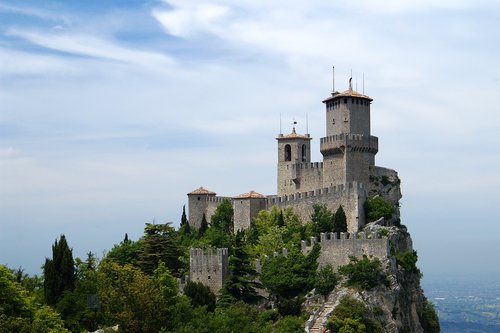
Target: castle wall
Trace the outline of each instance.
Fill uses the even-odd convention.
[[[361,226],[365,223],[365,217],[363,205],[366,200],[366,192],[362,185],[356,182],[352,182],[344,185],[340,185],[318,189],[314,191],[300,192],[280,197],[268,197],[268,210],[275,204],[278,208],[285,209],[292,206],[293,210],[304,222],[309,221],[312,213],[314,204],[325,204],[331,210],[335,212],[341,204],[346,214],[348,229],[349,232],[357,232]]]
[[[323,179],[323,162],[314,162],[312,163],[278,164],[278,196],[281,196],[291,194],[298,192],[311,191],[322,187]]]
[[[211,291],[217,294],[222,287],[229,274],[228,265],[228,248],[217,249],[217,251],[207,250],[205,253],[202,249],[196,248],[190,248],[190,270],[189,279],[194,282],[200,282],[209,287]]]
[[[198,229],[200,228],[202,219],[204,213],[208,223],[210,224],[211,218],[215,211],[217,207],[224,199],[229,199],[232,203],[232,198],[212,195],[188,195],[188,218],[190,226]]]
[[[267,198],[251,198],[237,199],[237,198],[233,200],[234,218],[234,231],[243,230],[249,228],[252,220],[256,217],[261,210],[265,210],[267,207]]]
[[[375,234],[367,234],[363,232],[349,234],[345,233],[340,233],[340,238],[337,238],[337,233],[321,233],[319,242],[321,246],[321,249],[318,261],[319,266],[331,264],[335,271],[340,266],[348,264],[350,261],[349,257],[354,256],[360,258],[364,255],[374,257],[381,259],[388,258],[390,253],[389,241],[387,237],[377,238]],[[312,237],[310,246],[307,245],[307,241],[302,241],[302,250],[305,255],[311,250],[312,246],[317,240]]]

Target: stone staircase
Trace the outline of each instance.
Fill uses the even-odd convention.
[[[322,331],[323,325],[327,325],[326,324],[328,317],[333,310],[335,306],[335,304],[330,302],[326,302],[324,305],[313,319],[309,327],[310,327],[308,331],[310,333],[321,333]]]

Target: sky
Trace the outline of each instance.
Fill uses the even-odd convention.
[[[335,66],[335,90],[345,91],[352,70],[354,88],[372,97],[372,134],[380,138],[376,164],[397,170],[402,180],[401,220],[409,228],[425,279],[458,278],[494,278],[500,274],[500,220],[495,209],[500,181],[500,65],[500,2],[477,0],[258,1],[200,0],[0,1],[0,263],[37,275],[55,240],[64,233],[76,257],[84,258],[89,250],[101,257],[127,233],[132,240],[141,236],[146,222],[179,224],[183,204],[188,203],[186,194],[202,185],[220,195],[234,196],[252,190],[265,194],[276,194],[277,137],[281,119],[283,132],[289,132],[295,119],[298,132],[306,132],[306,116],[312,140],[313,159],[320,162],[319,139],[325,135],[325,111],[321,102],[332,90],[332,66]]]

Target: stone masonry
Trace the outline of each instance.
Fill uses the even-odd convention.
[[[334,91],[324,100],[326,120],[326,136],[320,139],[320,150],[323,156],[323,162],[311,162],[311,138],[309,134],[298,134],[294,127],[291,133],[285,135],[280,133],[276,139],[278,144],[277,155],[277,194],[265,196],[254,191],[231,197],[222,197],[202,187],[188,193],[189,222],[192,227],[199,228],[204,214],[208,224],[216,208],[225,198],[233,204],[234,214],[234,230],[247,229],[260,210],[276,206],[283,209],[291,206],[304,222],[309,221],[313,204],[326,204],[329,209],[335,211],[342,204],[347,218],[348,232],[355,233],[365,224],[364,203],[368,196],[382,195],[396,205],[400,198],[399,186],[393,191],[383,190],[377,179],[390,179],[394,182],[398,181],[396,171],[375,166],[375,156],[378,151],[378,138],[371,135],[370,114],[371,98],[352,89],[351,81],[348,89],[343,92]]]

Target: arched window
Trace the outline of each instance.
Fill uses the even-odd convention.
[[[285,161],[291,161],[291,147],[288,143],[286,146],[285,144]]]
[[[303,162],[307,160],[307,149],[306,144],[303,144],[302,147],[302,152],[301,157],[302,155],[302,160]]]

